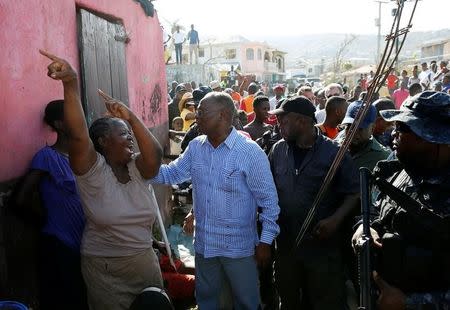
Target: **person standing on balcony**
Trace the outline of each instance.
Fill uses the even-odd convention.
[[[173,35],[174,43],[175,47],[176,59],[176,63],[178,64],[182,64],[182,46],[183,44],[186,40],[185,33],[181,32],[180,30],[180,26],[176,26],[176,31]]]
[[[190,64],[193,64],[192,54],[194,53],[195,57],[195,64],[198,64],[198,55],[199,43],[199,39],[198,32],[194,29],[194,25],[192,23],[191,25],[191,29],[188,34],[187,37],[187,38],[189,41],[189,56]]]

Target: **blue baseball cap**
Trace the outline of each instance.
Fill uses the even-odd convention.
[[[363,105],[363,102],[359,100],[353,102],[348,106],[344,120],[343,119],[342,124],[352,124],[358,112]],[[359,124],[359,128],[366,128],[371,124],[375,122],[377,115],[377,109],[372,105],[370,105],[370,107],[363,121]]]

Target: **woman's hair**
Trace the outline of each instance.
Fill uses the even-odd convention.
[[[94,121],[91,125],[89,129],[89,135],[94,145],[95,150],[99,153],[103,155],[104,155],[103,150],[99,142],[99,138],[107,136],[111,133],[111,131],[113,123],[117,121],[119,119],[112,117],[103,117]]]
[[[55,122],[58,121],[62,121],[64,117],[64,100],[56,100],[49,102],[46,106],[44,116],[44,122],[56,131]]]

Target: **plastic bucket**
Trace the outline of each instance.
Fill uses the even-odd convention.
[[[28,307],[24,305],[21,303],[13,301],[0,301],[0,310],[28,310]]]

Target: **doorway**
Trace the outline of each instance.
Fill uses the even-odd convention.
[[[78,20],[78,29],[81,77],[81,98],[88,126],[96,119],[105,115],[106,109],[96,90],[100,89],[128,105],[128,92],[125,48],[127,40],[127,36],[123,25],[118,22],[108,20],[84,9],[79,9],[77,18]]]

